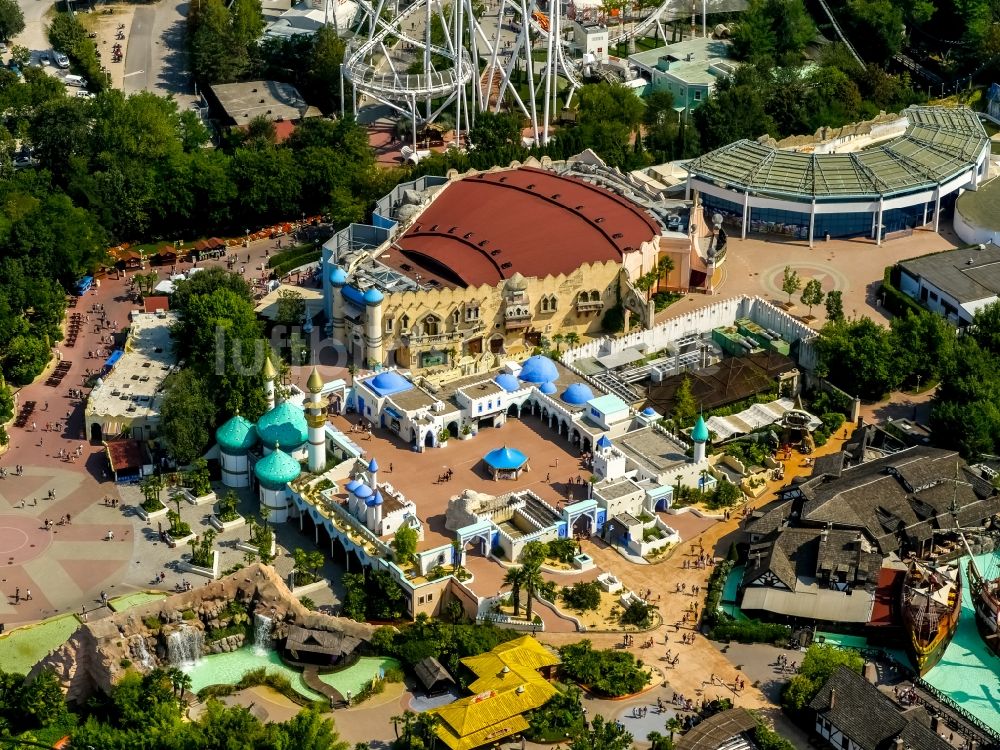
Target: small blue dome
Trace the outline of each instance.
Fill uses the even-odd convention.
[[[373,496],[369,497],[366,501],[366,506],[371,507],[379,506],[383,504],[383,499],[380,492],[376,491]]]
[[[559,378],[559,373],[554,362],[550,359],[542,355],[535,355],[526,360],[523,365],[519,375],[520,380],[537,384],[555,381]]]
[[[356,479],[352,479],[345,485],[345,489],[349,492],[353,493],[362,483]]]
[[[561,395],[562,400],[571,405],[583,405],[595,397],[592,391],[585,383],[572,383]]]
[[[606,435],[602,435],[597,442],[597,447],[600,449],[604,449],[612,447],[612,443]]]
[[[383,301],[384,297],[380,291],[374,287],[371,287],[364,293],[363,298],[364,302],[368,305],[378,305]]]
[[[699,443],[704,443],[708,441],[710,437],[706,422],[700,414],[691,434],[692,440]]]
[[[394,370],[386,370],[364,381],[363,382],[381,397],[387,396],[409,390],[413,388],[413,384]]]
[[[544,382],[539,388],[540,392],[546,395],[550,395],[554,394],[557,390],[556,386],[551,382]]]
[[[494,379],[497,384],[507,392],[513,392],[519,390],[521,387],[516,377],[508,373],[501,373]]]
[[[342,267],[334,266],[331,271],[329,277],[331,284],[338,286],[342,286],[346,284],[348,280],[347,274]]]
[[[362,484],[354,490],[355,496],[362,499],[371,497],[374,494],[370,487],[364,484]]]
[[[644,416],[656,416],[657,413],[653,407],[648,406],[641,411]]]
[[[375,472],[379,470],[379,466],[374,456],[370,461],[368,465],[368,470],[371,472]]]

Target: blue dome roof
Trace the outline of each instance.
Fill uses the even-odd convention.
[[[301,472],[301,468],[298,462],[287,453],[277,448],[255,464],[254,470],[257,478],[268,489],[278,489],[297,478]]]
[[[368,465],[368,470],[371,472],[375,472],[379,470],[379,466],[374,456],[370,461]]]
[[[348,278],[344,269],[338,266],[334,266],[329,275],[330,282],[334,285],[343,285],[347,283]]]
[[[486,454],[483,460],[495,469],[508,470],[521,468],[528,460],[526,455],[522,452],[516,449],[505,446],[504,447],[495,449]]]
[[[378,395],[382,397],[391,395],[412,389],[414,385],[394,370],[386,370],[364,381],[362,381]]]
[[[376,491],[373,496],[368,498],[366,501],[366,506],[371,507],[379,506],[383,504],[383,499],[381,493],[378,491]]]
[[[521,388],[521,386],[516,377],[508,373],[501,373],[494,379],[497,384],[507,392],[513,392]]]
[[[592,391],[585,383],[572,383],[561,395],[562,400],[571,405],[582,405],[595,397]]]
[[[546,395],[551,395],[555,393],[557,389],[553,382],[544,382],[539,388],[540,392]]]
[[[369,305],[375,305],[379,304],[383,301],[384,297],[380,291],[374,287],[371,287],[364,292],[363,298],[364,302]]]
[[[655,416],[657,413],[655,409],[650,406],[648,406],[642,410],[642,414],[646,416]]]
[[[703,443],[708,441],[710,437],[706,422],[700,414],[691,434],[692,439],[696,442]]]
[[[354,490],[354,493],[357,497],[362,499],[370,497],[374,494],[370,487],[364,484],[362,484]]]
[[[287,401],[283,401],[261,417],[256,426],[256,431],[264,445],[273,448],[279,443],[292,451],[302,446],[308,438],[308,427],[303,410]]]
[[[345,486],[346,490],[353,493],[362,484],[359,480],[355,479],[351,479]]]
[[[539,384],[554,381],[558,379],[559,375],[557,368],[552,360],[542,355],[535,355],[526,360],[523,365],[518,378],[523,381]]]
[[[612,447],[612,443],[606,435],[602,435],[597,442],[597,446],[599,449],[603,449]]]
[[[241,416],[235,415],[216,430],[216,439],[222,451],[228,454],[243,454],[257,443],[258,437],[251,422]]]

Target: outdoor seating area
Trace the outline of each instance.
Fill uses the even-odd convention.
[[[58,387],[71,368],[72,364],[70,361],[61,360],[56,366],[50,376],[46,379],[45,384],[51,387]]]
[[[70,314],[67,329],[66,337],[63,343],[67,347],[74,347],[83,323],[82,317],[79,312],[74,312]]]
[[[521,473],[530,470],[527,456],[519,450],[503,446],[487,453],[483,458],[483,464],[495,482],[501,479],[512,480],[518,479]]]
[[[36,402],[32,400],[23,402],[14,423],[15,428],[24,428],[28,425],[36,406]]]

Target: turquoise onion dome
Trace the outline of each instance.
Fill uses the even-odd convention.
[[[301,447],[308,440],[308,427],[303,410],[287,401],[283,401],[261,417],[256,426],[256,431],[265,446],[273,448],[280,444],[293,451]]]
[[[706,422],[700,414],[691,434],[692,440],[699,443],[707,443],[710,437]]]
[[[258,437],[251,422],[238,414],[231,418],[217,429],[215,436],[222,452],[231,455],[243,455],[258,442]]]
[[[255,476],[265,488],[273,490],[283,489],[288,483],[296,479],[301,474],[301,468],[298,462],[288,454],[276,446],[273,451],[256,463],[254,468]]]
[[[344,269],[339,266],[334,266],[329,275],[329,278],[332,285],[337,286],[342,286],[346,285],[348,278]]]

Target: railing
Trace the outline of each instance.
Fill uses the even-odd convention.
[[[577,309],[582,312],[598,311],[604,308],[604,302],[599,300],[600,301],[577,301],[576,304]]]
[[[483,324],[478,324],[473,327],[433,334],[415,334],[411,332],[408,337],[410,340],[411,344],[424,345],[442,343],[460,342],[471,336],[475,336],[484,330]]]

